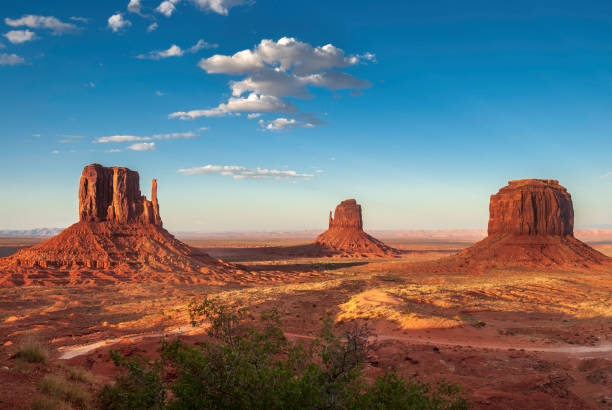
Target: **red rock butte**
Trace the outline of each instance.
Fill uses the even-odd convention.
[[[229,265],[181,242],[162,227],[157,196],[157,181],[153,179],[151,202],[140,193],[138,173],[123,167],[105,167],[92,163],[83,169],[79,189],[79,222],[69,227],[56,236],[38,245],[22,250],[11,256],[0,259],[0,286],[98,284],[125,282],[152,281],[186,283],[222,283],[244,273]]]
[[[574,214],[571,196],[563,186],[559,185],[558,180],[538,179],[514,180],[490,197],[490,214],[488,226],[488,237],[483,240],[451,257],[440,260],[437,265],[452,269],[480,270],[499,267],[554,268],[581,268],[592,267],[611,262],[609,258],[575,238],[573,233],[574,223]]]
[[[361,205],[357,204],[356,199],[349,199],[342,202],[337,206],[333,215],[330,210],[329,221],[329,227],[327,231],[318,236],[315,243],[318,253],[333,256],[396,256],[400,252],[388,246],[364,232],[363,228],[362,213]]]

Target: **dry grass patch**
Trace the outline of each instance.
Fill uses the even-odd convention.
[[[37,340],[34,336],[28,335],[23,340],[21,348],[15,357],[24,360],[30,363],[46,363],[49,358],[49,353],[45,346]]]
[[[39,390],[52,398],[65,401],[76,407],[86,408],[91,401],[91,396],[88,390],[81,385],[73,382],[60,375],[48,374],[41,379],[38,386]]]

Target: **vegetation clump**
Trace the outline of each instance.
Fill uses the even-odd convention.
[[[209,338],[195,346],[189,346],[178,340],[170,341],[162,340],[160,360],[151,362],[141,357],[126,358],[112,351],[112,359],[125,370],[112,385],[105,386],[98,396],[98,405],[104,409],[274,409],[465,409],[469,406],[457,387],[443,382],[435,385],[404,379],[393,373],[386,373],[371,384],[364,382],[363,369],[370,346],[369,341],[371,334],[366,326],[354,326],[341,337],[332,332],[332,321],[328,319],[325,323],[319,338],[307,346],[287,341],[281,328],[279,314],[275,311],[263,313],[258,326],[246,309],[220,305],[215,300],[205,299],[200,303],[190,304],[192,324],[197,325],[204,319],[210,322]]]
[[[49,358],[49,354],[46,348],[38,341],[32,336],[27,336],[23,342],[21,348],[15,357],[24,360],[30,363],[46,363]]]

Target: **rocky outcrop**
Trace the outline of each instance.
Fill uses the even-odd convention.
[[[575,238],[573,234],[574,214],[571,196],[556,180],[536,179],[511,181],[490,199],[490,214],[488,228],[488,237],[455,255],[430,264],[433,270],[452,271],[479,271],[492,268],[516,267],[540,269],[545,268],[591,268],[610,262],[609,258]]]
[[[85,167],[80,180],[79,195],[79,222],[69,227],[56,236],[38,245],[20,251],[9,257],[0,259],[0,286],[102,284],[122,282],[151,281],[193,283],[222,283],[233,280],[245,272],[214,258],[199,250],[182,243],[162,227],[157,194],[157,181],[153,179],[151,202],[140,193],[138,173],[123,167],[104,167],[95,163]]]
[[[324,255],[351,256],[394,256],[400,253],[396,250],[369,235],[363,231],[362,210],[361,205],[357,204],[356,199],[348,199],[340,203],[336,208],[334,214],[330,213],[328,230],[317,237],[315,245],[319,253]]]
[[[98,164],[91,164],[84,168],[81,176],[79,190],[79,213],[80,221],[89,222],[114,222],[119,224],[136,223],[150,224],[162,226],[157,199],[157,181],[153,179],[152,194],[152,200],[148,201],[146,197],[140,194],[139,173],[122,167],[104,167]]]
[[[563,186],[559,185],[558,180],[530,179],[509,181],[509,185],[499,190],[497,194],[491,196],[490,203],[490,215],[488,229],[488,235],[504,234],[523,235],[557,235],[562,236],[573,235],[574,215],[571,196]]]

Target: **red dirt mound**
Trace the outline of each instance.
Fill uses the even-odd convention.
[[[235,268],[179,241],[162,227],[156,192],[157,184],[153,179],[152,202],[140,193],[138,173],[125,168],[116,167],[106,168],[95,163],[84,168],[79,187],[79,207],[80,221],[66,229],[56,236],[36,246],[22,250],[9,257],[0,259],[0,286],[42,285],[57,284],[100,284],[151,280],[169,282],[201,283],[231,281],[234,273],[238,273]]]
[[[356,199],[348,199],[340,203],[336,208],[333,217],[330,210],[329,223],[329,229],[317,237],[315,244],[316,249],[320,254],[327,255],[352,256],[394,256],[400,253],[399,251],[388,246],[364,232],[363,227],[361,205],[357,204]]]
[[[525,179],[526,180],[509,181],[509,185],[503,188],[496,194],[491,196],[490,205],[490,215],[487,238],[449,258],[445,258],[431,264],[432,269],[447,271],[451,269],[479,270],[498,267],[558,268],[580,268],[591,267],[611,262],[609,258],[575,238],[573,234],[574,216],[571,194],[555,180]]]

